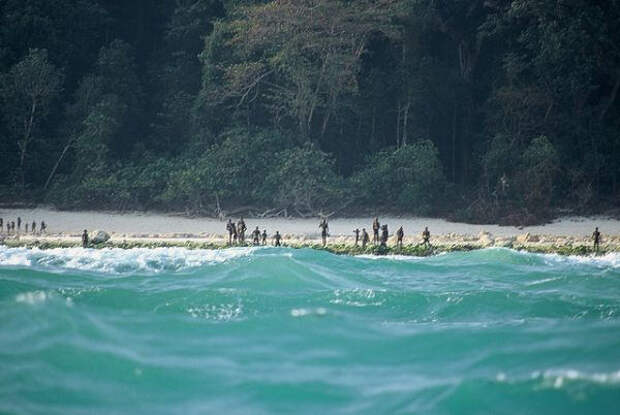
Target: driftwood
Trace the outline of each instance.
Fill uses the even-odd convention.
[[[288,217],[288,212],[286,208],[282,209],[278,208],[273,208],[265,211],[256,215],[257,218],[265,218],[284,217]]]
[[[301,209],[297,206],[270,208],[264,210],[252,205],[241,206],[230,210],[224,210],[217,204],[214,211],[219,220],[224,220],[229,217],[233,217],[242,216],[250,218],[258,218],[262,219],[269,218],[288,218],[290,210],[294,211],[294,216],[306,219],[309,218],[329,218],[341,211],[351,204],[354,200],[351,200],[344,203],[336,210],[325,213],[321,210],[307,209]]]

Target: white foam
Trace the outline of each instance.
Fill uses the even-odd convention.
[[[355,288],[353,289],[336,289],[333,294],[335,298],[329,301],[331,304],[340,305],[344,305],[356,307],[379,306],[383,305],[385,301],[375,301],[376,297],[376,292],[372,289],[367,289]],[[384,291],[383,289],[378,291]]]
[[[51,294],[49,294],[43,291],[31,291],[33,292],[28,292],[16,294],[15,301],[19,303],[24,303],[32,305],[42,303],[51,298]]]
[[[534,281],[526,283],[525,285],[528,286],[533,286],[548,283],[546,282],[551,282],[556,281],[562,279],[561,277],[555,277],[551,278],[546,278],[539,280]]]
[[[601,372],[589,373],[584,372],[574,369],[549,369],[543,372],[539,371],[534,371],[529,375],[529,379],[536,382],[540,382],[541,386],[547,388],[561,389],[572,382],[586,382],[609,385],[616,385],[620,384],[620,370],[614,372],[602,373]],[[498,372],[495,377],[496,382],[517,383],[524,381],[523,377],[510,378],[505,372]]]
[[[233,248],[221,250],[191,250],[184,248],[145,248],[123,249],[117,248],[95,249],[71,248],[58,248],[46,250],[23,248],[12,248],[0,247],[0,266],[23,267],[40,266],[53,269],[72,269],[119,274],[142,272],[155,273],[166,271],[181,271],[211,264],[216,264],[251,255],[256,248]]]
[[[509,253],[526,257],[541,257],[547,265],[568,264],[579,264],[596,266],[601,267],[620,268],[620,252],[609,252],[603,255],[598,256],[592,255],[585,256],[575,255],[546,254],[532,253],[525,251],[520,251],[508,248],[500,247],[487,247],[470,253],[489,251],[504,251]],[[378,260],[413,261],[420,261],[446,255],[457,254],[458,252],[442,252],[429,257],[418,257],[402,255],[388,255],[382,256],[365,254],[355,256],[358,258]],[[467,254],[467,252],[460,252],[463,254]]]
[[[419,261],[429,257],[422,257],[403,255],[383,255],[363,254],[354,256],[357,258],[373,260],[383,260],[406,261]]]
[[[589,255],[587,256],[571,255],[567,256],[556,254],[536,254],[541,256],[546,259],[547,264],[567,263],[572,264],[579,264],[599,266],[610,267],[615,269],[620,267],[620,253],[616,252],[610,252],[600,256]]]
[[[202,318],[217,321],[233,321],[240,320],[243,313],[243,307],[241,303],[237,303],[235,304],[231,304],[209,305],[189,307],[186,311],[194,318]]]
[[[558,389],[562,387],[566,382],[575,381],[584,381],[602,384],[616,384],[620,383],[620,370],[608,373],[586,373],[573,369],[551,369],[546,371],[541,375],[539,371],[532,374],[532,378],[542,378],[545,384],[546,385]]]
[[[290,313],[292,317],[302,317],[314,315],[317,316],[322,316],[326,315],[327,311],[324,307],[319,307],[315,309],[308,309],[304,308],[292,309]]]
[[[31,266],[32,263],[29,257],[29,250],[25,248],[8,248],[0,246],[0,265],[9,266]]]

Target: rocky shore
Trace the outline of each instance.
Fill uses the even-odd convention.
[[[370,244],[364,249],[355,245],[354,237],[346,235],[333,236],[328,239],[328,245],[323,248],[318,237],[310,235],[283,234],[283,244],[288,247],[321,249],[340,254],[393,254],[423,256],[444,252],[463,251],[493,247],[501,247],[543,253],[554,253],[568,255],[586,255],[594,253],[591,238],[580,236],[541,235],[525,233],[514,236],[496,236],[489,232],[481,232],[476,235],[451,233],[432,236],[432,248],[421,246],[419,237],[404,237],[402,248],[396,246],[395,236],[390,237],[386,248]],[[107,233],[93,230],[92,235],[99,234],[97,238],[91,238],[90,248],[128,248],[185,247],[191,249],[220,249],[228,247],[226,235],[201,233],[196,234],[190,233],[147,234],[135,233],[112,233],[105,237]],[[30,235],[0,236],[0,244],[10,247],[36,247],[43,249],[81,246],[81,233],[57,233],[46,235]],[[620,252],[620,235],[611,235],[603,238],[598,253]]]

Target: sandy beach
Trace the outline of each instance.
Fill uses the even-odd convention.
[[[40,235],[24,235],[24,224],[43,220],[49,225],[45,239],[78,239],[82,230],[104,230],[110,234],[112,240],[154,239],[159,240],[175,239],[200,240],[218,243],[224,242],[226,237],[225,222],[211,218],[194,218],[162,214],[146,213],[68,212],[42,208],[30,209],[0,209],[0,216],[5,221],[23,219],[21,240],[42,239]],[[604,217],[565,217],[548,224],[521,228],[495,225],[477,225],[449,222],[443,219],[412,217],[380,217],[380,221],[389,225],[391,235],[401,224],[405,232],[405,243],[419,243],[421,231],[428,225],[434,242],[440,244],[471,242],[486,246],[503,246],[515,240],[522,244],[590,244],[593,230],[597,225],[603,236],[603,244],[613,249],[620,247],[620,221]],[[257,226],[271,235],[277,230],[290,242],[311,242],[320,238],[318,219],[277,218],[257,219],[247,218],[246,223],[250,231]],[[334,218],[329,221],[330,243],[353,243],[353,229],[365,227],[370,232],[372,217],[360,218]]]

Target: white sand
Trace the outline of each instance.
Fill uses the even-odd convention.
[[[49,234],[75,234],[84,229],[92,230],[101,229],[111,233],[130,236],[157,237],[181,233],[197,235],[222,235],[226,233],[224,221],[208,218],[191,218],[161,214],[141,213],[114,213],[82,211],[78,212],[57,211],[46,208],[34,209],[0,209],[0,216],[5,221],[22,217],[22,231],[26,222],[31,223],[35,219],[38,229],[41,219],[47,223]],[[509,226],[485,225],[475,225],[449,222],[444,219],[379,217],[380,223],[388,223],[391,234],[402,224],[406,235],[419,235],[426,225],[433,235],[457,234],[462,235],[477,235],[483,230],[500,237],[516,236],[528,232],[534,235],[589,237],[597,225],[604,236],[620,236],[620,221],[603,217],[565,217],[546,225],[525,227],[521,229]],[[319,237],[318,219],[284,219],[280,218],[258,219],[245,219],[249,232],[256,226],[267,230],[271,236],[277,230],[284,234],[305,236],[311,238]],[[354,229],[366,227],[370,234],[372,218],[336,218],[329,221],[330,235],[335,236],[351,236]]]

